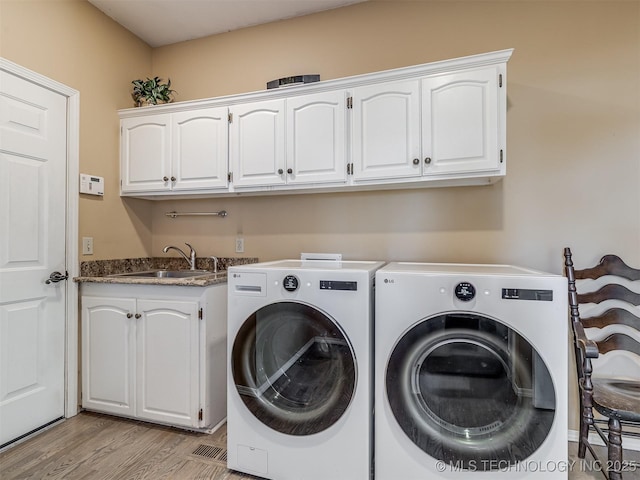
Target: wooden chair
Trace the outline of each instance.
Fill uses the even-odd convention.
[[[640,380],[606,377],[598,374],[597,367],[593,365],[592,360],[615,351],[628,351],[640,357],[640,318],[631,312],[640,310],[640,295],[615,282],[624,279],[640,284],[640,269],[630,268],[616,255],[605,255],[596,267],[580,270],[574,270],[571,249],[564,248],[565,271],[568,281],[570,316],[572,325],[580,394],[580,426],[578,454],[579,458],[585,458],[587,447],[600,466],[605,478],[612,480],[621,480],[625,470],[631,471],[623,461],[622,446],[622,433],[640,427]],[[579,305],[598,304],[613,299],[616,306],[599,315],[586,318],[580,318]],[[589,441],[589,433],[592,427],[607,446],[608,456],[606,465],[598,457]],[[579,294],[576,289],[576,280],[587,279],[595,280],[605,276],[609,276],[599,283],[607,283],[594,292]],[[601,341],[594,341],[586,336],[585,329],[602,329],[606,327],[614,331]],[[594,417],[593,408],[607,420],[601,424]]]

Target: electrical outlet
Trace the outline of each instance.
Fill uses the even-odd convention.
[[[82,240],[82,253],[85,255],[93,255],[93,237],[83,237]]]
[[[244,251],[244,239],[241,237],[237,237],[236,240],[235,249],[236,253],[243,253]]]

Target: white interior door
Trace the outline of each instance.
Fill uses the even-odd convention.
[[[54,271],[65,273],[66,224],[67,114],[67,97],[5,71],[0,71],[0,446],[63,416],[65,395],[65,325],[67,281],[45,283]]]

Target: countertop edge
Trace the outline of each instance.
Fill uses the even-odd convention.
[[[141,278],[121,277],[99,276],[88,276],[74,277],[73,281],[77,283],[94,283],[117,284],[161,285],[166,286],[185,286],[202,287],[224,283],[228,282],[226,272],[220,272],[209,276],[200,276],[196,278]]]

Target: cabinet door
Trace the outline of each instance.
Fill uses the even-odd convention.
[[[199,396],[199,333],[198,302],[138,299],[137,310],[141,316],[137,321],[137,414],[139,418],[185,426],[198,426]]]
[[[403,177],[416,177],[421,175],[421,161],[414,161],[420,157],[420,113],[419,80],[411,80],[354,88],[353,95],[353,180],[387,179]]]
[[[122,193],[133,192],[162,191],[171,189],[170,156],[170,135],[169,114],[160,114],[140,117],[129,118],[121,120],[121,189]]]
[[[171,158],[174,181],[172,187],[174,191],[222,188],[227,188],[228,158],[228,111],[226,106],[172,114],[172,153]]]
[[[287,117],[286,127],[287,157],[287,184],[320,183],[344,183],[346,179],[346,90],[337,91],[306,95],[287,99],[286,105]]]
[[[285,169],[285,129],[284,99],[258,102],[230,107],[232,117],[229,134],[230,140],[230,163],[233,176],[234,187],[278,185],[284,184],[286,180]]]
[[[456,174],[500,169],[500,160],[501,138],[504,126],[499,117],[499,104],[500,98],[498,80],[500,72],[497,66],[422,79],[423,99],[423,154],[425,158],[425,175]]]
[[[136,305],[134,299],[120,298],[107,298],[82,296],[82,404],[84,408],[105,412],[129,416],[135,416],[135,331],[134,316]]]

